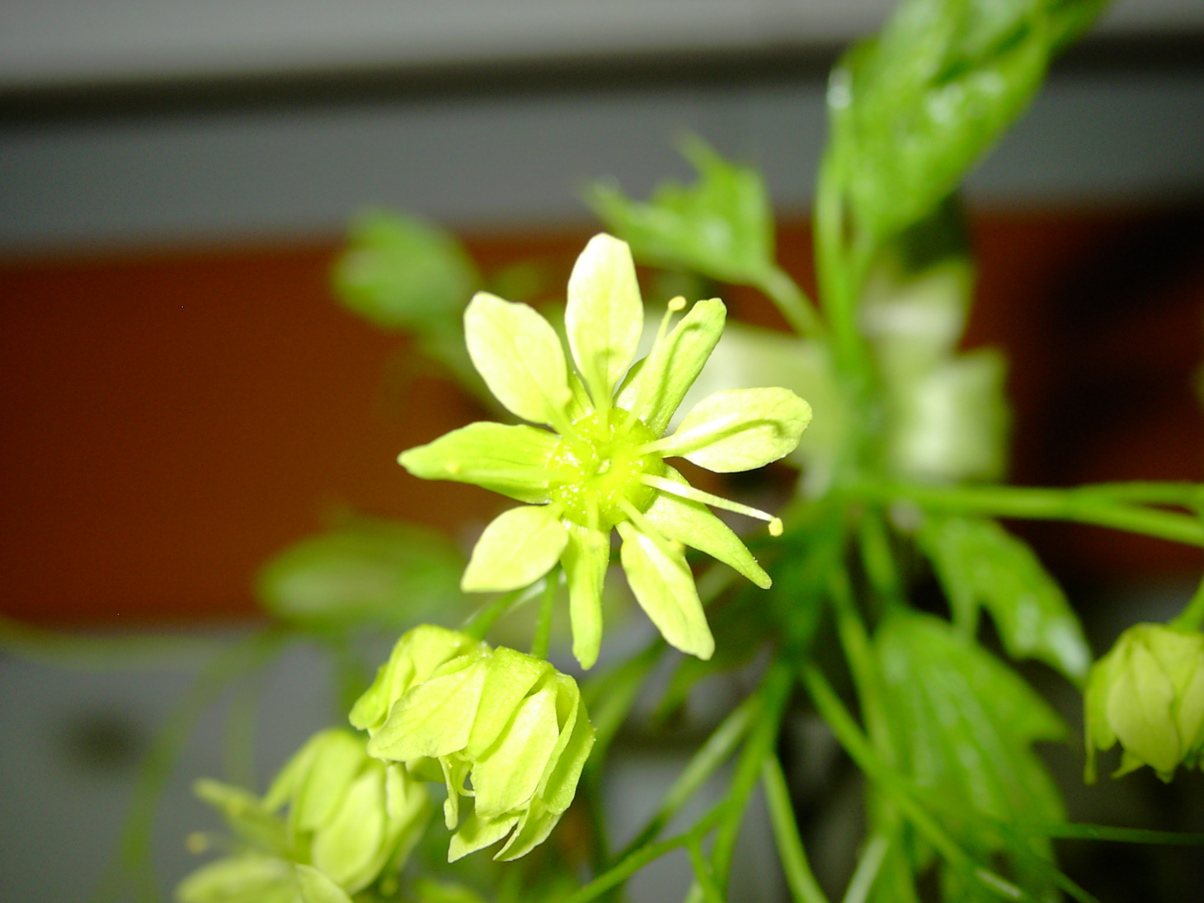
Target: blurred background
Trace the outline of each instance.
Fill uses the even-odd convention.
[[[403,377],[407,348],[337,308],[328,272],[351,216],[371,206],[415,212],[455,229],[487,271],[533,255],[565,270],[595,225],[579,196],[592,179],[609,176],[638,198],[664,178],[691,178],[673,143],[687,131],[764,172],[781,218],[780,259],[809,280],[808,208],[824,133],[825,73],[846,42],[877,27],[890,5],[883,0],[374,0],[240,0],[7,0],[0,9],[0,570],[0,614],[87,638],[155,631],[186,637],[142,667],[71,669],[72,646],[37,658],[0,651],[0,900],[51,901],[85,898],[113,854],[132,779],[159,724],[205,659],[207,641],[239,635],[255,617],[253,578],[262,561],[348,509],[424,522],[463,539],[496,508],[486,493],[403,478],[395,454],[476,417],[474,406],[445,382]],[[1023,483],[1201,478],[1204,446],[1197,372],[1204,359],[1204,6],[1196,0],[1120,0],[1098,30],[1060,61],[1035,106],[971,178],[967,190],[981,283],[967,344],[1002,343],[1011,355],[1010,388],[1016,407],[1014,478]],[[1090,607],[1097,650],[1129,622],[1175,612],[1204,564],[1196,551],[1089,529],[1025,528],[1082,607]],[[266,773],[333,712],[321,656],[299,646],[265,679],[261,757]],[[187,790],[191,776],[221,772],[220,719],[202,724],[168,789],[156,852],[165,883],[194,865],[181,840],[199,818]],[[735,298],[743,314],[773,323],[756,298]]]

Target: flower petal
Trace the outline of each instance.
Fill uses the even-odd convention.
[[[559,738],[554,687],[545,686],[522,701],[496,745],[474,763],[471,778],[475,794],[474,809],[478,816],[487,819],[501,816],[526,804],[534,794]]]
[[[810,405],[790,390],[779,387],[719,391],[700,401],[683,419],[677,431],[659,447],[664,456],[682,456],[693,463],[716,472],[736,472],[757,468],[779,459],[793,451],[812,416]]]
[[[436,758],[463,750],[468,743],[472,725],[477,713],[485,679],[490,670],[487,655],[464,657],[449,664],[449,670],[430,679],[409,691],[393,705],[388,719],[370,740],[367,747],[369,755],[383,760],[408,762],[424,757]]]
[[[726,308],[718,298],[698,302],[638,366],[618,392],[617,405],[631,412],[658,435],[663,433],[686,394],[701,372],[724,329]]]
[[[461,581],[461,589],[467,592],[503,592],[528,586],[548,573],[559,559],[568,541],[567,531],[551,509],[545,506],[529,506],[507,510],[488,525],[476,545]]]
[[[476,422],[446,434],[433,442],[404,451],[397,460],[413,475],[423,479],[442,479],[473,484],[527,503],[537,504],[548,501],[547,463],[558,443],[556,436],[548,431],[524,425],[507,425],[491,422]]]
[[[565,327],[572,354],[589,389],[595,408],[603,410],[609,407],[615,384],[631,364],[642,332],[643,308],[630,247],[624,242],[604,233],[593,237],[577,260],[568,283]]]
[[[583,669],[589,669],[595,664],[599,653],[602,634],[602,594],[605,575],[609,563],[610,545],[608,533],[570,523],[566,525],[569,539],[562,558],[568,585],[574,654]]]
[[[710,658],[714,650],[714,641],[705,617],[692,574],[681,551],[665,549],[664,544],[645,534],[628,522],[620,522],[617,527],[623,539],[621,550],[622,565],[638,602],[659,630],[667,642],[682,651],[705,660]]]
[[[532,422],[550,424],[563,419],[562,413],[570,398],[564,352],[554,329],[543,316],[526,304],[512,303],[485,292],[478,292],[466,308],[464,316],[466,343],[474,365],[498,400],[515,415]]]
[[[505,816],[492,819],[482,819],[474,813],[466,818],[452,838],[449,846],[448,863],[454,862],[471,853],[491,845],[507,835],[520,819],[518,815]]]
[[[730,566],[763,589],[769,588],[772,582],[769,576],[760,566],[744,544],[731,529],[702,503],[661,492],[643,516],[666,538],[691,546]],[[665,478],[685,485],[689,483],[675,469],[668,467]]]

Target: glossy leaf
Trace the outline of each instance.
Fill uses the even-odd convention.
[[[1079,620],[1056,582],[1050,577],[1027,544],[1009,534],[994,521],[974,518],[929,518],[920,533],[920,539],[949,598],[955,620],[968,634],[974,631],[980,606],[987,609],[1010,656],[1040,659],[1076,681],[1085,675],[1091,656]]]

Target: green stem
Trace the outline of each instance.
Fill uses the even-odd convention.
[[[891,843],[884,834],[876,831],[864,847],[853,875],[841,903],[866,903],[880,873]]]
[[[717,810],[723,813],[715,835],[710,857],[712,868],[717,882],[721,888],[726,886],[735,845],[751,793],[757,782],[765,757],[771,754],[776,743],[782,719],[791,688],[789,665],[780,659],[774,661],[762,682],[762,708],[754,728],[737,763],[728,794]]]
[[[866,776],[891,797],[901,812],[942,858],[968,878],[1003,899],[1018,900],[1032,900],[1031,895],[999,875],[977,864],[938,823],[932,815],[918,802],[902,776],[879,758],[872,744],[860,730],[820,670],[810,660],[800,664],[800,676],[819,712],[845,750]]]
[[[766,270],[757,283],[757,287],[772,300],[794,331],[800,336],[817,340],[824,340],[824,326],[812,302],[793,278],[778,266],[772,266]]]
[[[277,650],[285,635],[277,629],[269,629],[254,634],[225,650],[208,663],[177,704],[155,738],[136,780],[133,797],[120,840],[120,852],[113,871],[103,880],[93,899],[97,901],[115,900],[121,897],[123,878],[128,877],[134,882],[134,898],[142,903],[151,903],[160,899],[150,867],[156,810],[174,765],[182,752],[192,729],[203,714],[231,681],[262,666]]]
[[[1068,489],[1003,486],[971,486],[941,487],[916,484],[865,483],[853,490],[853,494],[865,499],[885,503],[910,501],[929,511],[947,514],[969,514],[1026,519],[1047,519],[1073,521],[1138,533],[1196,546],[1204,546],[1204,522],[1195,517],[1116,500],[1109,488],[1098,488],[1090,485]]]
[[[498,597],[484,606],[468,618],[461,627],[462,632],[477,640],[483,640],[490,627],[501,617],[529,600],[542,590],[543,584],[538,581],[532,586],[506,593]]]
[[[1204,581],[1202,581],[1196,592],[1183,611],[1170,622],[1170,626],[1187,631],[1200,631],[1204,625]]]
[[[544,588],[530,653],[532,657],[546,660],[549,648],[554,604],[558,588],[557,569],[544,578]]]
[[[657,812],[619,855],[620,859],[654,840],[668,823],[695,795],[702,786],[729,757],[760,715],[763,704],[761,695],[754,695],[742,702],[711,735],[685,767],[678,778],[666,793]]]
[[[0,646],[4,651],[36,663],[65,668],[101,671],[114,671],[134,669],[176,670],[191,671],[196,669],[198,663],[220,652],[224,644],[215,640],[186,637],[142,635],[83,636],[39,628],[0,614]]]
[[[687,846],[695,876],[695,884],[701,891],[703,899],[708,903],[725,903],[722,891],[719,886],[710,865],[705,858],[701,845],[701,840],[693,836]]]
[[[799,832],[787,783],[778,756],[771,754],[764,759],[762,769],[762,780],[779,856],[789,888],[796,903],[829,903],[815,878],[808,861]]]

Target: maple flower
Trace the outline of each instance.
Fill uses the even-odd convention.
[[[784,387],[720,391],[700,401],[667,436],[670,421],[722,334],[726,311],[719,299],[700,301],[670,330],[672,315],[686,309],[684,298],[671,301],[649,355],[631,366],[643,329],[643,307],[629,246],[608,234],[592,237],[574,266],[568,283],[565,328],[575,370],[571,369],[554,328],[533,308],[479,291],[465,310],[466,341],[473,363],[497,399],[516,416],[538,426],[477,422],[400,455],[399,462],[416,477],[474,483],[527,504],[499,515],[480,536],[460,584],[465,591],[502,592],[529,586],[561,564],[568,584],[574,655],[586,669],[595,663],[601,643],[603,578],[609,562],[611,528],[621,535],[620,561],[637,600],[670,645],[704,659],[712,656],[714,644],[682,546],[689,545],[731,566],[763,589],[772,582],[742,542],[706,505],[766,520],[773,535],[781,534],[781,521],[770,514],[694,489],[665,459],[676,455],[717,473],[744,471],[767,465],[793,451],[812,415],[808,403]]]
[[[1204,763],[1204,634],[1159,624],[1137,624],[1124,632],[1111,651],[1093,666],[1088,676],[1084,697],[1087,753],[1087,780],[1095,780],[1095,749],[1108,750],[1119,741],[1124,751],[1115,778],[1149,764],[1163,781],[1169,781],[1180,763],[1189,768]]]

